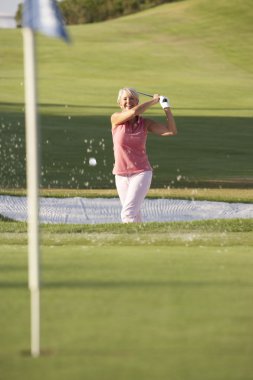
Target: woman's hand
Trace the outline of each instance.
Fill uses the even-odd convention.
[[[164,110],[168,108],[170,108],[170,103],[168,98],[164,96],[160,96],[160,102],[161,106]]]
[[[154,104],[157,104],[158,103],[160,99],[160,95],[158,94],[154,94],[153,96]]]

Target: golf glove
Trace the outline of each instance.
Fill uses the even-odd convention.
[[[160,102],[161,106],[163,109],[168,108],[170,107],[170,103],[168,98],[163,96],[160,96]]]

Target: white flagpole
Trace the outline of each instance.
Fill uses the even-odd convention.
[[[36,74],[36,68],[35,35],[32,29],[26,27],[23,28],[24,46],[24,63],[25,85],[26,121],[26,125],[27,179],[28,224],[28,248],[29,286],[31,297],[31,355],[37,358],[40,354],[40,268],[39,229],[39,198],[38,194],[39,184],[39,151],[38,134],[37,97]]]

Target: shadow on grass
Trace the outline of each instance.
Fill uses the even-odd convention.
[[[115,107],[113,106],[102,105],[86,104],[79,105],[73,104],[67,103],[69,104],[51,103],[39,103],[38,105],[39,109],[48,108],[61,108],[65,109],[67,107],[71,109],[71,108],[75,108],[86,109],[86,108],[98,110],[96,109],[115,109]],[[217,107],[173,107],[173,110],[182,110],[182,111],[186,110],[193,111],[253,111],[253,107],[249,107],[245,108],[241,107],[236,108],[232,107],[231,108]],[[0,108],[3,107],[11,107],[9,108],[18,107],[24,107],[25,105],[24,103],[20,102],[14,102],[16,103],[8,102],[0,102]]]
[[[253,188],[252,166],[253,158],[252,143],[253,139],[252,118],[248,117],[202,116],[176,116],[178,135],[172,138],[163,138],[153,135],[148,135],[147,150],[151,164],[154,168],[152,188],[180,187],[230,187]],[[75,105],[67,106],[42,103],[41,107],[51,107],[52,111],[64,109],[65,114],[55,115],[45,113],[40,116],[41,132],[41,188],[97,189],[115,188],[114,179],[112,172],[114,162],[110,120],[110,112],[106,112],[102,115],[75,115],[75,108],[83,109],[93,107],[88,105],[81,106]],[[0,173],[0,181],[2,188],[26,188],[25,136],[24,117],[21,103],[0,103],[0,142],[1,146],[0,155],[1,164]],[[96,157],[97,166],[89,166],[89,157]],[[162,115],[151,117],[161,122],[165,119]],[[96,107],[94,109],[111,109],[106,106]]]
[[[41,285],[41,290],[54,289],[64,290],[66,289],[99,289],[103,290],[112,289],[120,289],[153,288],[195,288],[224,287],[244,287],[248,287],[252,288],[253,286],[252,282],[224,281],[155,281],[70,281],[58,282],[56,281],[52,282],[48,281]],[[0,289],[17,289],[28,288],[27,282],[22,281],[18,282],[10,282],[0,281]]]

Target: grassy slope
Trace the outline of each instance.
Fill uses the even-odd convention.
[[[102,23],[69,27],[73,42],[70,47],[58,41],[39,36],[39,59],[40,99],[42,103],[61,104],[87,105],[92,115],[98,113],[100,106],[112,107],[115,101],[115,93],[120,86],[131,84],[152,93],[158,89],[171,95],[175,108],[203,106],[207,111],[211,94],[211,107],[228,107],[227,116],[232,114],[228,111],[233,108],[238,109],[248,107],[252,108],[249,78],[252,80],[253,49],[249,43],[253,32],[252,21],[252,9],[250,0],[245,0],[238,10],[238,1],[214,1],[210,3],[202,0],[188,0],[173,4],[166,4],[138,14]],[[23,76],[22,67],[22,44],[20,31],[1,31],[1,42],[5,44],[2,61],[2,76],[10,86],[10,90],[17,89],[14,85],[21,85]],[[12,102],[24,100],[22,89],[17,93],[13,91],[0,94],[3,100]],[[227,92],[223,98],[227,86],[235,91]],[[95,113],[92,108],[93,104],[97,108]],[[239,98],[236,93],[241,90]]]
[[[253,74],[252,66],[253,50],[250,41],[252,37],[252,6],[249,0],[238,6],[238,1],[218,1],[188,0],[173,4],[167,4],[137,14],[103,23],[70,27],[73,42],[71,46],[42,36],[38,37],[39,86],[42,133],[42,186],[77,188],[114,186],[111,170],[113,163],[109,116],[116,109],[115,98],[119,87],[130,85],[147,92],[160,92],[170,95],[179,130],[178,138],[169,140],[150,136],[148,146],[150,159],[156,170],[153,185],[161,187],[198,183],[207,186],[209,180],[227,180],[232,178],[235,184],[243,178],[244,182],[252,180],[252,96]],[[0,139],[2,143],[1,158],[2,165],[1,184],[8,187],[25,187],[23,95],[22,42],[20,31],[1,31],[0,37],[2,49],[1,72],[4,91],[0,95],[1,131]],[[87,164],[87,157],[97,156],[98,164],[96,168],[90,168]],[[161,109],[157,107],[148,114],[161,118]]]

